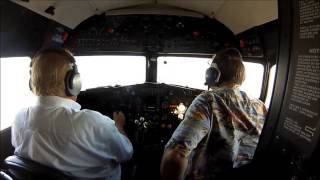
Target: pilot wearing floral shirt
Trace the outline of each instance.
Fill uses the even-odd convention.
[[[260,100],[249,98],[247,94],[239,89],[239,87],[245,79],[245,70],[240,52],[237,49],[231,48],[218,53],[206,73],[206,84],[211,88],[196,97],[188,109],[183,120],[173,134],[166,146],[161,164],[161,179],[195,179],[199,180],[212,179],[229,170],[246,164],[252,160],[266,116],[267,112],[265,105]]]

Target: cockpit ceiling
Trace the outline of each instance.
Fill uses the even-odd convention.
[[[157,4],[168,5],[190,10],[195,11],[213,18],[215,18],[227,26],[235,35],[252,27],[260,25],[278,18],[277,0],[31,0],[27,1],[17,0],[10,0],[29,9],[41,15],[54,20],[72,29],[73,29],[84,20],[93,15],[120,8],[137,5],[148,4]],[[47,14],[45,11],[50,6],[55,6],[54,15]]]

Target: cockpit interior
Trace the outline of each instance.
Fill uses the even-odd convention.
[[[30,60],[37,50],[44,47],[63,47],[69,49],[75,57],[83,82],[83,87],[77,101],[83,109],[91,109],[110,117],[114,111],[123,111],[126,117],[125,129],[134,149],[133,158],[122,165],[122,180],[159,179],[161,158],[166,144],[184,117],[186,111],[196,96],[209,89],[204,84],[206,71],[216,53],[230,47],[236,47],[242,54],[247,73],[246,80],[241,88],[265,103],[269,112],[253,162],[247,166],[236,170],[223,179],[239,177],[250,179],[304,179],[315,180],[320,178],[318,166],[320,124],[319,91],[320,55],[319,44],[320,8],[319,0],[212,0],[191,1],[175,0],[123,0],[119,1],[113,0],[104,1],[98,0],[4,0],[0,2],[1,18],[1,79],[0,168],[3,173],[8,172],[4,162],[7,157],[14,154],[14,149],[11,144],[11,126],[15,114],[19,109],[32,103],[35,97],[28,89]],[[310,75],[315,81],[305,81],[313,84],[307,87],[311,90],[293,101],[291,89],[298,85],[291,85],[298,73],[296,66],[304,69],[308,66],[297,65],[300,56],[294,53],[301,53],[305,47],[314,60],[304,61],[312,69]],[[302,29],[309,32],[304,40],[310,40],[300,47],[296,36]],[[308,15],[311,25],[304,29],[298,20]],[[309,98],[308,102],[302,106],[301,102]],[[300,115],[291,117],[291,111]],[[298,110],[304,108],[304,116]],[[299,105],[290,105],[291,100]],[[308,11],[315,15],[309,17]],[[5,175],[0,174],[1,178],[5,179]]]

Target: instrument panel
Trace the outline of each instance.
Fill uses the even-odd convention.
[[[163,147],[181,121],[186,110],[196,96],[201,93],[202,90],[179,86],[155,83],[144,83],[135,85],[125,86],[105,87],[92,89],[81,92],[78,98],[78,102],[81,104],[82,108],[95,110],[112,118],[113,111],[119,110],[124,112],[126,116],[126,131],[134,146],[141,146],[145,147],[155,145]]]

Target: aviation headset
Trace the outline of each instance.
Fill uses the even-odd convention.
[[[74,58],[70,53],[63,49],[48,49],[41,51],[42,52],[36,54],[35,57],[39,56],[44,52],[61,54],[63,53],[68,59],[72,65],[72,69],[69,70],[66,74],[65,79],[64,77],[65,87],[65,92],[67,96],[75,96],[79,94],[81,90],[81,83],[80,74],[78,71],[76,63]],[[33,58],[33,59],[30,64],[30,76],[31,76],[32,70],[31,72],[32,66],[36,58]],[[30,89],[32,92],[32,84],[31,77],[30,77],[29,84]]]
[[[210,67],[206,70],[205,77],[205,85],[211,86],[215,85],[219,82],[221,74],[221,72],[218,67],[218,66],[214,61],[215,56],[213,56],[213,60]]]
[[[238,49],[234,48],[229,48],[220,53],[219,52],[217,56],[213,56],[212,59],[213,59],[210,67],[206,70],[205,79],[205,85],[212,86],[213,86],[219,83],[221,75],[221,72],[216,62],[215,63],[215,58],[224,59],[232,59],[232,56],[225,52],[229,52],[230,54],[238,56],[241,60],[242,58],[242,56]]]

